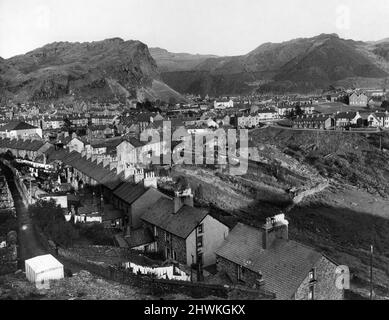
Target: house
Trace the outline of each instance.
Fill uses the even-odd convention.
[[[157,141],[153,142],[141,141],[133,137],[126,137],[116,148],[117,160],[121,163],[136,164],[140,163],[144,164],[152,160],[152,157],[159,157],[163,154],[165,154],[170,151],[167,148],[167,141]]]
[[[171,259],[189,266],[193,264],[197,264],[206,266],[214,264],[216,261],[215,251],[223,242],[229,231],[229,228],[221,222],[210,215],[208,209],[202,208],[195,208],[193,205],[193,195],[190,189],[180,191],[176,191],[174,199],[161,198],[145,211],[141,218],[144,223],[144,227],[149,229],[152,233],[155,239],[156,250],[164,255],[165,259]]]
[[[55,117],[47,116],[42,118],[41,125],[43,130],[52,129],[58,129],[64,126],[64,122],[63,118],[59,117]]]
[[[101,126],[99,125],[106,126],[114,124],[116,117],[112,115],[101,115],[97,116],[92,116],[90,117],[90,121],[92,125]]]
[[[115,134],[115,130],[113,125],[92,125],[87,128],[87,136],[89,140],[94,139],[103,139],[113,137]]]
[[[334,116],[335,120],[335,124],[337,128],[344,128],[348,127],[352,124],[356,124],[360,116],[358,116],[357,112],[337,112]]]
[[[7,124],[1,127],[0,128],[0,137],[7,138],[27,138],[34,139],[36,138],[41,139],[43,135],[42,129],[31,125],[25,122],[17,121],[12,121]]]
[[[232,99],[228,100],[218,101],[216,99],[214,102],[214,109],[223,109],[232,108],[234,107],[234,103]]]
[[[295,111],[296,107],[293,105],[283,105],[281,106],[277,106],[276,109],[277,112],[280,117],[284,117],[289,115],[291,112]],[[306,114],[313,114],[315,108],[313,105],[309,104],[305,105],[300,105],[301,110]]]
[[[361,107],[366,107],[368,104],[368,97],[363,93],[359,94],[355,92],[353,92],[349,97],[349,104],[350,106]]]
[[[369,114],[367,118],[368,126],[372,127],[376,127],[389,128],[389,112],[387,111],[385,112],[377,112]]]
[[[75,151],[79,153],[81,153],[85,148],[85,143],[79,138],[75,136],[66,144],[67,149],[68,147],[69,152]]]
[[[335,124],[335,120],[332,116],[322,114],[318,114],[316,115],[297,116],[293,121],[293,128],[297,128],[302,129],[300,128],[309,129],[316,129],[329,130],[334,128]]]
[[[73,115],[69,117],[68,118],[68,119],[71,123],[73,126],[78,127],[84,127],[88,125],[89,119],[85,116],[77,115]]]
[[[275,120],[279,118],[279,114],[275,111],[272,109],[263,109],[257,111],[253,114],[239,116],[237,120],[238,122],[238,126],[241,128],[250,128],[258,126],[261,122],[265,122]]]
[[[15,139],[11,139],[5,138],[4,139],[0,138],[0,153],[5,153],[8,151],[12,153],[14,157],[24,159],[28,159],[34,162],[38,162],[46,164],[46,153],[52,146],[51,144],[42,140]]]
[[[335,282],[337,276],[336,272],[337,264],[322,254],[311,248],[288,238],[288,223],[283,214],[267,219],[262,228],[256,228],[239,223],[232,229],[225,241],[216,251],[217,261],[217,270],[226,274],[233,283],[245,285],[252,288],[261,288],[275,294],[277,300],[338,300],[343,299],[343,290],[336,287]]]
[[[117,208],[123,211],[125,216],[125,226],[129,228],[127,232],[131,233],[130,228],[135,229],[141,227],[141,221],[140,219],[145,210],[152,205],[162,197],[166,198],[167,196],[157,190],[156,178],[153,173],[146,173],[146,178],[139,182],[125,182],[120,185],[113,191],[112,200],[112,204]]]

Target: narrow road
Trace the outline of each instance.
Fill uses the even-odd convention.
[[[46,250],[42,247],[36,237],[30,216],[29,215],[28,210],[23,202],[22,198],[16,186],[15,178],[11,170],[0,161],[0,165],[9,186],[14,201],[18,222],[18,267],[24,270],[24,261],[33,257],[40,255],[47,254]]]

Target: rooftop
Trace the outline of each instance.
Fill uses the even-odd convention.
[[[191,207],[192,206],[183,205],[179,211],[174,214],[174,200],[165,198],[161,198],[152,206],[147,210],[141,218],[145,221],[171,233],[181,238],[186,239],[198,225],[208,214],[208,209]]]
[[[262,275],[264,282],[264,289],[269,291],[275,293],[278,299],[290,299],[306,277],[310,271],[322,256],[322,255],[313,249],[292,240],[288,240],[276,239],[268,249],[263,249],[262,242],[262,230],[239,223],[231,230],[225,242],[216,252],[217,255]]]

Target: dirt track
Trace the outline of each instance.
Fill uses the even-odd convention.
[[[15,207],[17,215],[18,223],[18,267],[24,270],[24,261],[30,258],[47,253],[42,247],[39,243],[37,239],[33,228],[31,219],[29,216],[28,211],[16,186],[15,178],[11,170],[5,165],[1,164],[2,169],[6,178],[15,203]]]

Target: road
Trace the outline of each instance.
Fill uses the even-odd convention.
[[[23,202],[22,198],[16,186],[15,178],[11,170],[0,161],[0,165],[5,176],[11,192],[14,201],[18,222],[18,266],[20,269],[24,269],[24,261],[33,257],[40,255],[47,254],[47,251],[42,247],[37,238],[33,227],[32,220],[29,215],[28,210]]]

